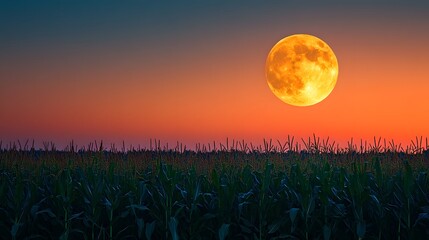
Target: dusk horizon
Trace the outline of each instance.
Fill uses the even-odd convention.
[[[72,140],[82,145],[97,140],[119,144],[123,141],[133,145],[147,146],[149,139],[158,139],[171,145],[178,141],[188,145],[233,139],[260,144],[264,138],[283,141],[288,135],[305,139],[314,135],[324,139],[330,138],[344,146],[350,139],[371,141],[375,136],[407,145],[416,137],[429,136],[427,91],[429,86],[425,57],[429,52],[429,34],[424,30],[429,20],[424,3],[403,3],[394,1],[389,4],[327,2],[323,3],[257,2],[211,2],[207,4],[190,1],[180,3],[160,3],[136,2],[125,4],[110,3],[102,6],[95,3],[86,5],[80,2],[16,3],[1,3],[0,27],[4,33],[0,43],[0,140],[4,142],[25,141],[32,138],[38,143],[51,140],[61,146]],[[299,33],[311,34],[324,40],[332,49],[338,60],[338,81],[331,94],[321,102],[307,107],[291,106],[281,102],[269,89],[264,69],[268,54],[275,43],[285,37]]]

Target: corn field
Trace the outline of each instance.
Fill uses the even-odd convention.
[[[17,144],[0,149],[0,239],[279,239],[429,239],[429,181],[427,176],[429,157],[428,149],[421,144],[408,147],[404,150],[396,146],[371,145],[366,149],[349,144],[349,149],[339,149],[329,145],[317,144],[317,137],[302,149],[294,144],[274,144],[270,141],[264,141],[264,145],[256,147],[234,142],[233,146],[211,144],[211,149],[196,146],[196,150],[162,148],[156,143],[148,149],[105,149],[101,143],[79,150],[72,144],[63,150],[57,150],[52,143],[38,150],[32,146]]]

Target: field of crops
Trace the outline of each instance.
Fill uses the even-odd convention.
[[[429,239],[429,158],[427,148],[421,148],[414,151],[372,147],[363,151],[349,148],[343,151],[319,151],[312,143],[305,150],[272,147],[270,142],[259,148],[240,150],[236,148],[200,149],[193,151],[178,149],[132,149],[121,151],[114,149],[107,150],[100,146],[78,150],[72,147],[60,151],[53,148],[42,149],[9,147],[0,151],[0,238],[5,239]]]

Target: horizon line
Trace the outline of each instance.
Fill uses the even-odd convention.
[[[205,143],[197,142],[193,148],[176,140],[174,146],[169,146],[168,141],[161,146],[161,139],[153,138],[149,138],[149,146],[141,146],[141,144],[131,145],[126,145],[124,139],[119,149],[115,143],[110,143],[109,147],[105,147],[103,140],[99,141],[95,140],[83,145],[76,144],[74,140],[69,141],[63,148],[57,148],[57,145],[52,141],[41,141],[43,145],[36,149],[35,141],[28,139],[24,143],[19,140],[9,141],[3,146],[3,140],[0,140],[0,151],[28,151],[32,150],[41,151],[67,151],[71,152],[84,151],[96,152],[97,151],[120,152],[143,151],[170,151],[183,153],[187,151],[200,152],[231,152],[235,151],[246,152],[257,152],[264,153],[275,152],[279,153],[294,152],[323,153],[343,153],[350,152],[363,153],[374,152],[378,153],[389,152],[399,152],[415,154],[424,152],[429,150],[429,141],[428,137],[416,136],[415,139],[411,139],[408,145],[397,144],[393,139],[388,140],[385,138],[374,136],[372,141],[364,140],[361,137],[358,142],[354,142],[354,138],[352,136],[344,146],[334,140],[331,142],[329,136],[325,139],[317,137],[314,133],[312,137],[304,138],[296,138],[290,135],[283,141],[264,138],[262,144],[254,144],[250,141],[232,139],[232,142],[228,136],[224,142],[215,140],[210,142]]]

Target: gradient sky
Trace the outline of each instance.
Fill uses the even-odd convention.
[[[102,139],[107,142],[124,141],[129,144],[146,146],[152,137],[171,144],[179,141],[189,145],[199,142],[225,141],[226,137],[258,143],[264,138],[284,140],[288,134],[298,137],[318,136],[344,143],[351,138],[371,140],[375,135],[407,144],[417,136],[429,137],[429,4],[388,1],[375,4],[371,1],[339,1],[333,2],[317,1],[178,1],[174,2],[142,1],[118,2],[40,1],[1,1],[0,6],[0,138],[4,142],[33,139],[40,143],[49,140],[64,144],[72,139],[81,144]],[[339,64],[339,76],[335,90],[321,103],[308,107],[296,107],[287,105],[275,97],[268,87],[265,77],[265,60],[272,46],[282,38],[297,33],[313,34],[327,42],[336,54]]]

